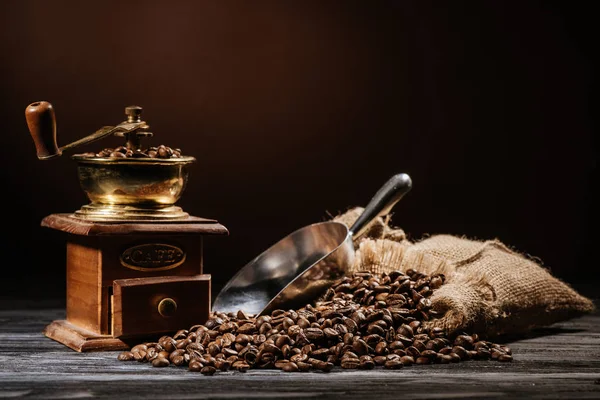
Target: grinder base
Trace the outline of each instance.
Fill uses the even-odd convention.
[[[63,344],[72,349],[78,352],[101,351],[116,351],[129,349],[131,346],[121,340],[110,335],[104,335],[95,333],[81,328],[65,320],[57,320],[46,326],[43,332],[45,336]]]
[[[203,273],[203,238],[208,235],[226,235],[229,231],[216,221],[192,216],[176,221],[135,221],[103,222],[82,220],[71,214],[52,214],[43,219],[42,226],[67,234],[66,276],[67,284],[66,319],[52,322],[44,331],[44,335],[78,352],[127,349],[127,341],[156,338],[166,334],[172,334],[181,328],[204,323],[209,315],[211,304],[211,276]]]

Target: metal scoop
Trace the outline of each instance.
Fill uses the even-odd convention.
[[[369,223],[378,216],[387,215],[393,207],[412,187],[411,179],[407,174],[401,173],[390,178],[375,195],[350,229],[342,223],[333,221],[312,224],[295,231],[281,240],[244,266],[223,288],[214,301],[213,310],[219,312],[235,312],[242,310],[249,314],[257,315],[268,314],[277,309],[287,310],[303,306],[319,297],[333,282],[343,276],[353,264],[355,253],[353,240],[360,236]]]

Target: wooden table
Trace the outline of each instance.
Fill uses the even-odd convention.
[[[85,398],[90,397],[136,399],[148,398],[163,399],[213,398],[224,399],[236,398],[343,399],[375,399],[486,398],[600,398],[600,313],[553,325],[511,342],[514,358],[512,363],[485,361],[472,361],[447,365],[414,366],[395,371],[380,369],[368,371],[356,371],[337,369],[331,372],[288,373],[256,370],[245,373],[234,372],[218,373],[212,377],[190,372],[184,367],[153,368],[148,364],[116,361],[117,352],[77,353],[41,335],[42,328],[52,320],[64,318],[64,308],[46,302],[35,305],[3,302],[0,312],[0,398]]]

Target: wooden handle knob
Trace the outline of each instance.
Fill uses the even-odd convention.
[[[25,115],[28,127],[35,144],[37,153],[37,157],[41,160],[52,158],[63,154],[57,145],[56,132],[56,123],[54,110],[51,104],[45,101],[40,101],[29,104],[25,111]]]

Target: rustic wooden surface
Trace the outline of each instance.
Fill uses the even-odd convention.
[[[368,371],[353,371],[336,369],[332,372],[288,373],[273,371],[226,372],[208,378],[181,367],[154,368],[147,364],[117,361],[117,352],[77,353],[41,335],[42,328],[52,320],[64,318],[64,309],[58,304],[42,302],[33,306],[3,301],[0,305],[0,398],[77,398],[172,399],[208,398],[227,399],[233,398],[346,399],[376,398],[381,399],[484,398],[569,398],[600,398],[600,313],[557,324],[510,342],[514,356],[514,362],[470,361],[457,364],[409,367],[395,371],[379,369]]]

